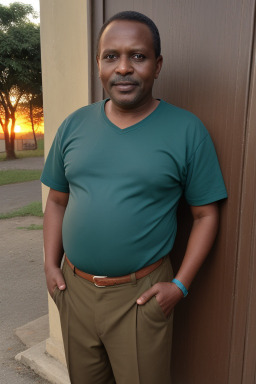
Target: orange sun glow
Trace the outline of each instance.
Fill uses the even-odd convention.
[[[26,139],[33,138],[33,133],[30,121],[27,118],[20,114],[17,114],[16,119],[16,121],[14,131],[16,135],[15,136],[16,139]],[[39,136],[44,135],[44,123],[43,118],[40,124],[36,124],[36,120],[35,122],[35,126],[34,127],[36,136],[38,137]],[[0,125],[0,140],[2,140],[4,136],[4,133],[2,128]],[[9,132],[10,134],[11,128],[11,120],[8,127]]]
[[[14,130],[16,134],[17,133],[20,133],[21,131],[21,126],[20,125],[16,125]]]
[[[31,124],[30,124],[26,121],[22,115],[18,115],[17,118],[15,126],[15,133],[21,134],[25,134],[32,133],[32,129]],[[39,125],[35,125],[35,129],[36,133],[44,133],[44,123],[42,120],[42,123],[38,126]]]

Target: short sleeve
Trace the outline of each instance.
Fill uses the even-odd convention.
[[[45,165],[41,177],[41,182],[47,186],[55,190],[62,192],[69,193],[69,184],[66,178],[65,174],[65,170],[63,158],[63,155],[60,144],[59,131],[58,131],[55,137],[53,142],[46,160]]]
[[[196,149],[188,163],[187,170],[187,175],[184,194],[189,205],[199,206],[207,204],[223,199],[227,197],[227,193],[217,156],[213,143],[208,133],[207,133]]]

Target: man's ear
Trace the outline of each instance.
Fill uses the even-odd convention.
[[[156,68],[155,75],[155,79],[157,79],[160,73],[162,66],[163,62],[163,58],[162,55],[158,55],[160,56],[156,59]]]

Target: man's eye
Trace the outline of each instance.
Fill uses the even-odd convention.
[[[142,54],[134,54],[133,57],[134,59],[138,60],[142,60],[146,57]]]
[[[105,58],[109,60],[112,60],[116,58],[116,55],[112,54],[108,54],[108,56],[107,54]]]

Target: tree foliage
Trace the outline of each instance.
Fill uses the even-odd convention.
[[[34,11],[32,6],[16,2],[11,4],[10,3],[10,7],[0,4],[0,28],[1,30],[5,30],[7,31],[10,26],[16,26],[19,24],[25,23],[29,22],[28,15],[31,15],[36,16],[36,13]]]
[[[38,98],[42,93],[41,70],[40,41],[40,26],[28,21],[28,15],[35,15],[32,6],[19,3],[14,3],[9,6],[0,5],[0,101],[0,123],[4,132],[7,158],[15,158],[14,145],[15,133],[14,131],[16,118],[15,115],[19,102],[23,100],[27,100],[33,112],[33,100]]]

